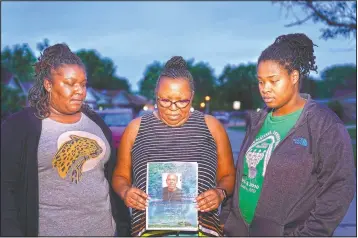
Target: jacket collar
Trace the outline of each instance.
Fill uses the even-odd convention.
[[[304,106],[302,113],[294,127],[295,128],[297,128],[305,124],[309,118],[313,115],[312,112],[313,111],[316,104],[316,103],[311,97],[309,94],[301,93],[300,96],[308,101],[306,103]],[[272,109],[265,106],[263,109],[258,112],[254,112],[250,113],[248,122],[251,127],[251,129],[255,130],[258,126],[261,126],[264,121],[265,120],[267,115]]]

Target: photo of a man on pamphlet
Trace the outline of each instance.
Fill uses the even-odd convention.
[[[148,206],[146,209],[146,230],[164,230],[187,231],[198,231],[198,212],[196,208],[195,198],[198,194],[198,164],[195,162],[149,162],[147,165],[147,193],[151,198],[148,202]]]
[[[162,174],[163,186],[163,201],[181,201],[182,199],[181,180],[181,174],[171,173],[164,173]]]

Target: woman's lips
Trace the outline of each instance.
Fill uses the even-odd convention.
[[[176,120],[180,117],[179,113],[178,115],[167,115],[167,117],[171,120]]]
[[[274,98],[268,97],[264,97],[263,99],[265,103],[269,103],[273,102]]]
[[[77,104],[82,104],[83,102],[83,100],[79,100],[75,99],[77,100],[74,99],[70,101],[72,102],[70,103]]]

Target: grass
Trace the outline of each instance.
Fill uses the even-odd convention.
[[[356,125],[357,123],[357,121],[353,120],[349,121],[345,123],[346,127],[348,125]]]
[[[229,127],[228,128],[228,129],[233,130],[241,131],[245,131],[246,129],[246,127],[244,126],[231,126]]]

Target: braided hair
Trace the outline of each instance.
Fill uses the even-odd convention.
[[[318,46],[313,44],[312,40],[302,33],[296,33],[292,34],[282,35],[276,38],[275,42],[265,49],[261,54],[258,60],[258,64],[263,61],[270,60],[274,61],[278,63],[286,69],[290,73],[294,70],[298,71],[300,76],[299,77],[300,85],[302,80],[308,76],[311,70],[317,72],[317,67],[315,64],[315,59],[313,46]]]
[[[190,88],[194,93],[195,89],[193,77],[191,74],[188,70],[186,61],[180,56],[175,56],[168,60],[167,62],[164,67],[164,68],[159,77],[157,81],[156,88],[156,93],[160,82],[161,77],[168,77],[174,79],[182,78],[189,81],[190,87]]]
[[[52,70],[56,70],[60,67],[64,65],[69,64],[77,65],[85,70],[85,66],[79,57],[74,53],[70,49],[66,44],[56,44],[47,48],[46,48],[39,58],[37,63],[35,63],[35,81],[33,87],[29,90],[28,99],[30,106],[35,108],[36,112],[35,114],[38,118],[43,119],[47,118],[50,114],[49,105],[50,94],[44,89],[44,80],[47,79],[51,81],[51,76]],[[83,109],[89,109],[88,105],[84,103],[82,106]]]

